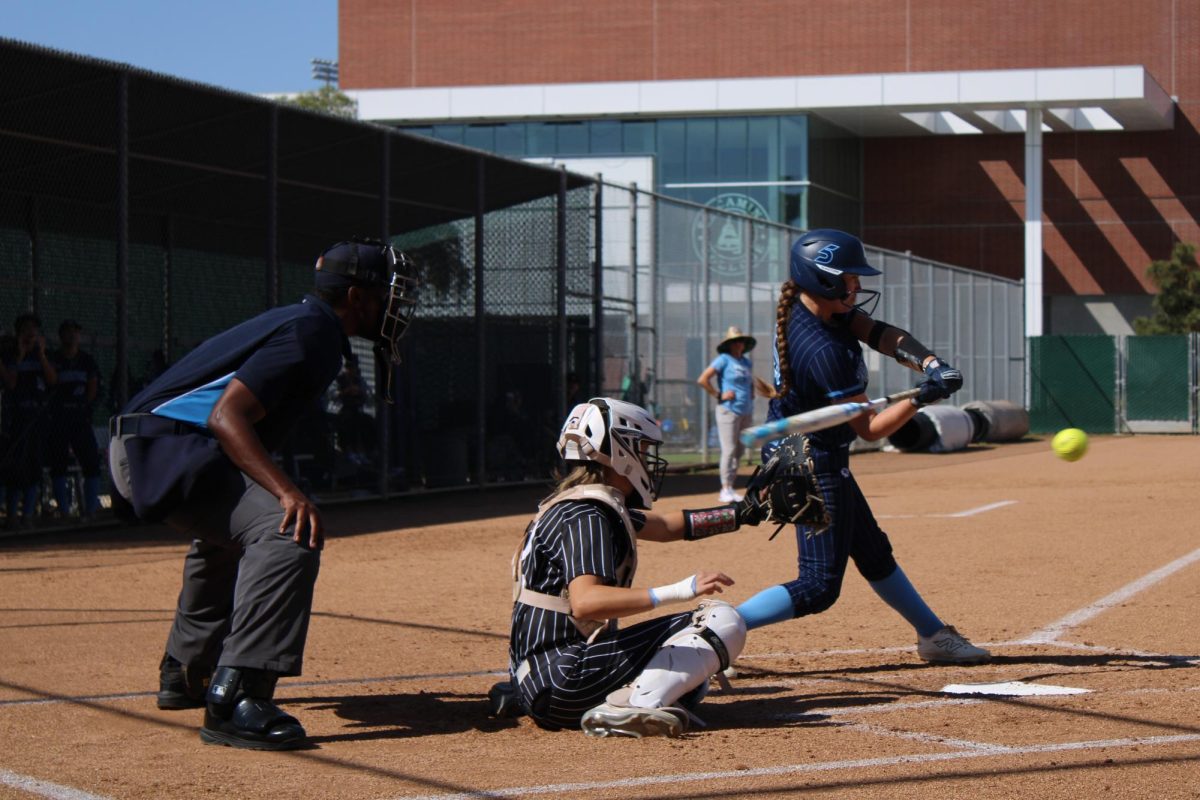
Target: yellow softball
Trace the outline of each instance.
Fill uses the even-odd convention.
[[[1076,428],[1068,428],[1060,431],[1054,436],[1051,445],[1054,452],[1061,458],[1067,461],[1073,462],[1083,457],[1087,451],[1088,443],[1088,436],[1083,430]]]

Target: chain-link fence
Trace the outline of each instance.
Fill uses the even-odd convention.
[[[327,245],[356,236],[376,236],[412,246],[426,290],[425,306],[404,344],[406,358],[394,377],[396,404],[382,403],[370,345],[354,340],[358,363],[350,363],[276,457],[299,486],[323,500],[547,475],[546,427],[561,418],[569,376],[593,382],[593,222],[589,179],[475,151],[108,63],[0,39],[0,313],[0,357],[15,380],[0,387],[0,513],[9,528],[86,518],[107,504],[107,419],[132,395],[203,340],[274,305],[298,301],[312,285],[312,264]],[[69,319],[81,353],[56,333]],[[42,352],[57,366],[58,383],[42,368]]]
[[[755,375],[771,383],[779,286],[787,279],[791,244],[802,231],[716,208],[689,203],[631,187],[605,183],[603,189],[604,316],[605,392],[649,403],[663,420],[669,448],[677,453],[698,453],[705,461],[717,446],[711,397],[695,384],[731,325],[755,337],[758,345],[750,354]],[[964,371],[966,382],[955,402],[1002,399],[1024,404],[1023,296],[1020,283],[896,252],[867,247],[868,260],[884,274],[862,280],[864,288],[882,292],[874,316],[905,329]],[[910,387],[916,378],[910,370],[867,349],[870,393],[873,397]],[[764,420],[767,400],[755,400],[754,419]]]

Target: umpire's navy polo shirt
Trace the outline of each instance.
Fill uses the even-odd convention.
[[[793,306],[787,327],[788,355],[792,381],[791,392],[770,402],[768,420],[774,420],[841,402],[866,391],[868,374],[860,343],[850,330],[848,322],[855,312],[834,315],[829,323],[825,323],[798,300]],[[849,424],[844,424],[809,434],[809,439],[815,447],[831,450],[854,441],[856,435]],[[778,385],[778,355],[776,351],[776,385]]]
[[[343,357],[350,353],[349,342],[333,309],[319,298],[308,294],[302,303],[271,309],[203,342],[128,402],[122,413],[152,413],[206,429],[208,416],[225,388],[235,377],[253,393],[267,413],[254,428],[268,450],[278,447],[295,422],[310,411],[313,403],[327,388],[341,369]]]

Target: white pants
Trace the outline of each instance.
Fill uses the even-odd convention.
[[[736,477],[738,462],[744,451],[740,436],[741,431],[750,425],[752,420],[752,414],[739,415],[719,404],[716,409],[716,421],[721,449],[719,465],[721,483],[722,487],[732,488]]]

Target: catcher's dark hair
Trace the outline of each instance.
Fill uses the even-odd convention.
[[[787,324],[790,317],[792,307],[799,297],[801,290],[797,284],[789,279],[782,284],[777,309],[776,332],[776,347],[778,355],[779,377],[778,396],[782,397],[792,389],[792,377],[788,355]]]

